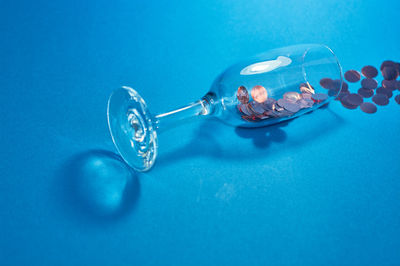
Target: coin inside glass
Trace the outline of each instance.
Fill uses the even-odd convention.
[[[240,86],[237,91],[237,97],[239,101],[243,104],[244,104],[248,103],[249,99],[249,95],[247,90],[244,86]]]
[[[290,91],[292,92],[287,92],[283,95],[283,99],[293,102],[295,102],[302,98],[301,97],[299,93],[295,92],[294,92]]]
[[[268,97],[268,95],[267,91],[264,87],[260,85],[257,85],[253,87],[251,91],[251,96],[255,101],[259,103],[263,103]]]
[[[314,94],[315,92],[314,88],[310,85],[306,83],[301,83],[300,85],[300,89],[301,93],[305,93]]]

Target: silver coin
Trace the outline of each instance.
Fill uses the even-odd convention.
[[[285,102],[287,102],[287,100],[281,98],[281,100],[280,98],[277,102],[277,105],[281,107],[284,107]]]
[[[313,100],[309,99],[302,99],[298,101],[298,102],[302,108],[309,108],[313,106],[314,102]]]
[[[252,101],[249,106],[250,108],[250,110],[252,110],[254,114],[263,114],[264,112],[265,111],[262,103],[259,103],[255,101]]]
[[[262,103],[262,105],[265,111],[272,110],[274,109],[277,101],[276,100],[272,98],[268,98],[267,100]]]
[[[239,108],[241,111],[243,113],[248,116],[254,115],[253,114],[253,112],[249,109],[249,105],[247,104],[241,104],[240,103]]]
[[[283,95],[283,99],[287,100],[288,101],[295,102],[300,99],[301,99],[301,97],[299,93],[290,91],[291,92],[287,92]]]
[[[312,98],[312,94],[306,93],[302,93],[301,96],[303,99],[311,99]]]
[[[290,112],[294,113],[298,112],[301,108],[299,104],[292,102],[288,101],[284,103],[284,107],[285,109],[286,110]]]

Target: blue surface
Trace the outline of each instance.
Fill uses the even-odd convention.
[[[130,173],[112,152],[115,152],[106,124],[106,101],[112,90],[122,85],[129,85],[139,90],[154,113],[168,110],[196,99],[206,92],[214,79],[222,70],[239,59],[272,48],[300,43],[325,43],[334,50],[345,69],[358,69],[367,64],[378,66],[385,58],[400,61],[399,1],[146,1],[0,1],[0,86],[1,90],[0,141],[0,265],[400,265],[400,119],[400,106],[393,101],[374,115],[367,115],[358,110],[347,110],[335,101],[327,108],[277,126],[255,130],[235,129],[213,120],[196,122],[164,133],[159,139],[160,155],[152,171],[140,174]]]

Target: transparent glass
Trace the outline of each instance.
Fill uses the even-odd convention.
[[[338,95],[342,87],[343,79],[341,67],[338,60],[330,48],[324,45],[314,44],[304,44],[275,49],[249,58],[230,67],[220,74],[213,83],[209,92],[198,100],[180,108],[164,113],[156,115],[151,114],[143,98],[133,89],[129,87],[123,87],[114,91],[109,100],[107,113],[109,126],[113,141],[118,151],[127,164],[139,171],[147,171],[153,166],[157,156],[158,141],[157,134],[167,128],[177,124],[185,124],[188,117],[203,116],[215,116],[225,123],[233,126],[246,127],[261,127],[270,125],[294,118],[311,111],[327,103]]]

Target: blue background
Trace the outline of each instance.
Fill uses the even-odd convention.
[[[345,69],[358,69],[367,64],[378,66],[385,59],[400,60],[399,1],[241,1],[37,1],[0,1],[0,107],[0,265],[400,265],[400,106],[393,101],[373,115],[343,108],[336,100],[327,107],[284,124],[253,130],[233,128],[213,120],[201,120],[166,132],[159,137],[160,155],[155,167],[148,173],[132,173],[119,161],[109,135],[106,120],[106,103],[110,92],[124,84],[137,89],[146,100],[153,113],[169,110],[197,99],[206,93],[213,80],[223,69],[240,59],[273,48],[300,43],[324,43],[333,49]],[[354,92],[358,84],[350,87]]]

